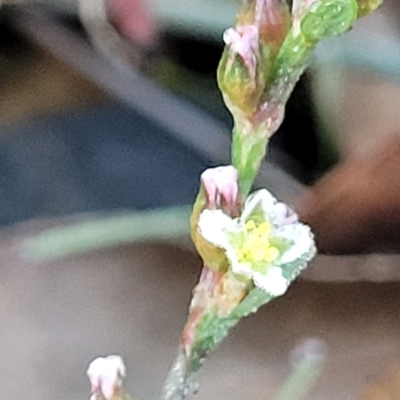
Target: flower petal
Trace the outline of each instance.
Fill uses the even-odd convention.
[[[280,264],[284,264],[292,262],[310,253],[315,246],[314,238],[309,227],[301,223],[296,223],[294,224],[286,225],[276,230],[276,237],[287,240],[293,242],[287,250],[285,250],[279,260]]]
[[[200,232],[204,239],[216,246],[226,249],[231,247],[228,240],[226,232],[235,232],[238,230],[237,226],[237,222],[227,215],[221,210],[207,210],[202,211],[199,217],[198,228]]]
[[[283,277],[281,268],[277,267],[269,268],[266,274],[254,273],[253,280],[256,286],[265,291],[273,296],[281,296],[286,292],[289,285],[289,281]]]
[[[275,227],[279,227],[295,223],[299,220],[297,215],[289,206],[282,202],[279,202],[275,204],[273,208],[271,217],[271,221]]]
[[[261,212],[265,216],[269,216],[273,211],[274,206],[277,201],[275,197],[266,189],[261,189],[249,195],[245,203],[243,212],[241,217],[244,221],[248,219],[252,214],[258,211]]]

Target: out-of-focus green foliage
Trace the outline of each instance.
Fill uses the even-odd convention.
[[[378,8],[383,2],[383,0],[357,0],[358,6],[358,16],[361,17],[366,15]]]

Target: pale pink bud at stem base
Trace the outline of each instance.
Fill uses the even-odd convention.
[[[91,362],[88,368],[87,372],[91,385],[91,389],[92,393],[91,400],[103,400],[101,399],[111,400],[119,391],[122,385],[122,381],[126,375],[126,368],[120,356],[114,355],[106,357],[100,357]]]

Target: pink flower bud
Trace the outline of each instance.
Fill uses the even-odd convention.
[[[223,166],[220,167],[208,169],[201,175],[201,180],[204,187],[206,198],[206,205],[208,209],[223,209],[227,214],[236,213],[238,210],[238,174],[236,169],[232,166]]]
[[[259,55],[259,32],[258,27],[251,25],[247,25],[245,26],[239,26],[235,29],[231,28],[225,31],[223,38],[225,43],[233,52],[241,57],[244,63],[249,70],[250,76],[254,77],[256,72],[256,66]]]
[[[120,356],[112,355],[104,358],[100,357],[91,362],[88,368],[87,372],[91,385],[92,395],[91,400],[96,400],[102,398],[109,400],[113,398],[115,392],[119,390],[122,384],[122,381],[126,374],[126,368]]]

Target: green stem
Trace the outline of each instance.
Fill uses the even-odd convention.
[[[258,310],[262,306],[272,301],[275,297],[264,291],[256,287],[254,287],[247,295],[240,304],[237,305],[230,315],[232,319],[233,318],[239,320],[250,315]]]
[[[192,359],[188,359],[184,347],[180,346],[178,350],[178,354],[169,372],[161,395],[160,400],[186,400],[193,394],[196,392],[198,386],[197,381],[197,372],[201,368],[193,369],[194,361],[192,352]]]
[[[269,136],[268,132],[259,133],[261,132],[244,132],[236,124],[233,130],[232,147],[232,164],[237,169],[239,178],[239,190],[243,197],[246,197],[249,193],[260,168],[261,163],[265,157]]]

